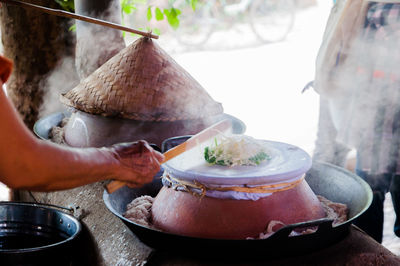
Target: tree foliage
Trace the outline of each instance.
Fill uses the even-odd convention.
[[[158,21],[166,20],[173,29],[177,29],[179,26],[179,15],[183,12],[178,8],[182,6],[176,7],[178,0],[168,0],[168,7],[162,7],[156,6],[152,4],[153,0],[120,0],[121,10],[121,14],[123,21],[126,16],[132,15],[138,11],[138,5],[147,5],[147,12],[146,16],[148,21],[150,21],[154,18]],[[62,8],[67,11],[74,12],[74,0],[55,0],[60,6]],[[198,0],[185,0],[183,4],[189,5],[195,11],[198,1]],[[160,31],[157,29],[146,29],[151,30],[156,34],[160,34]]]

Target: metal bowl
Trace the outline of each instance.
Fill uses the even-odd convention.
[[[34,125],[33,130],[37,137],[42,138],[40,139],[48,140],[50,137],[50,133],[52,128],[56,126],[60,126],[61,123],[64,118],[72,116],[71,115],[71,113],[67,111],[63,111],[65,112],[57,112],[44,117],[38,120]]]
[[[323,196],[332,201],[346,204],[349,209],[349,219],[345,222],[333,225],[331,220],[325,219],[289,225],[281,229],[269,238],[253,240],[229,240],[191,237],[168,233],[137,224],[123,217],[127,204],[137,197],[144,195],[155,196],[161,187],[161,182],[157,179],[152,183],[138,189],[132,189],[125,187],[111,194],[104,191],[103,199],[108,209],[123,221],[134,234],[144,243],[152,248],[166,250],[173,252],[179,251],[196,256],[199,252],[203,256],[215,256],[219,257],[229,255],[260,256],[279,257],[305,253],[317,250],[331,245],[337,242],[347,235],[351,222],[363,213],[370,206],[372,199],[372,192],[368,184],[356,175],[346,170],[327,163],[313,162],[312,168],[307,172],[306,180],[315,194]],[[318,230],[311,234],[295,236],[288,236],[295,229],[309,226],[318,226]]]
[[[245,132],[246,128],[245,124],[237,118],[228,114],[223,114],[212,118],[208,121],[191,121],[161,122],[142,122],[133,120],[117,118],[110,118],[88,114],[78,111],[72,113],[66,112],[55,113],[42,118],[35,123],[34,128],[34,133],[40,138],[45,139],[49,139],[49,134],[52,128],[61,124],[62,119],[69,117],[70,119],[65,127],[65,139],[67,144],[74,147],[99,147],[111,145],[119,142],[134,141],[139,139],[143,139],[160,147],[163,140],[172,137],[197,133],[212,123],[225,119],[231,119],[234,133],[241,134]]]
[[[76,259],[77,247],[82,228],[80,222],[74,217],[64,212],[44,204],[40,204],[16,202],[0,202],[0,260],[2,265],[75,265]]]

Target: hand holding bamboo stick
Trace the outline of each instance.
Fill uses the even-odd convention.
[[[164,159],[162,164],[189,150],[210,139],[221,133],[226,131],[231,130],[232,126],[231,120],[225,119],[205,129],[199,133],[191,137],[191,138],[179,145],[178,145],[164,153]],[[107,185],[106,184],[106,189],[108,193],[112,193],[127,184],[121,181],[120,181],[113,181]]]

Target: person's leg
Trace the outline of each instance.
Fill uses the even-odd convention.
[[[383,207],[386,193],[388,189],[389,185],[385,185],[390,182],[390,175],[370,175],[363,171],[356,170],[357,175],[361,177],[370,185],[373,192],[373,199],[371,204],[369,208],[359,217],[355,219],[354,224],[363,230],[378,242],[381,243],[383,235],[383,228],[384,216]]]
[[[394,232],[396,236],[400,237],[400,175],[397,175],[393,176],[390,188],[390,191],[392,199],[394,209],[396,216],[394,227]]]

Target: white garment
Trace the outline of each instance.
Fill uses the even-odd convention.
[[[316,91],[328,100],[331,116],[337,132],[337,141],[341,142],[350,147],[354,147],[362,156],[362,170],[378,173],[386,173],[394,160],[390,157],[393,152],[393,146],[397,141],[396,128],[394,118],[398,117],[397,113],[400,108],[400,74],[396,73],[400,66],[400,55],[397,51],[400,43],[400,23],[390,16],[397,17],[398,11],[394,8],[389,10],[375,9],[369,5],[371,1],[353,0],[347,2],[331,14],[321,47],[318,55],[315,81]],[[367,23],[371,23],[371,19],[375,19],[379,24],[365,27]],[[384,25],[379,25],[380,21],[384,21]],[[371,11],[367,13],[369,6]],[[400,174],[400,166],[397,171]],[[389,1],[392,3],[400,1]]]

